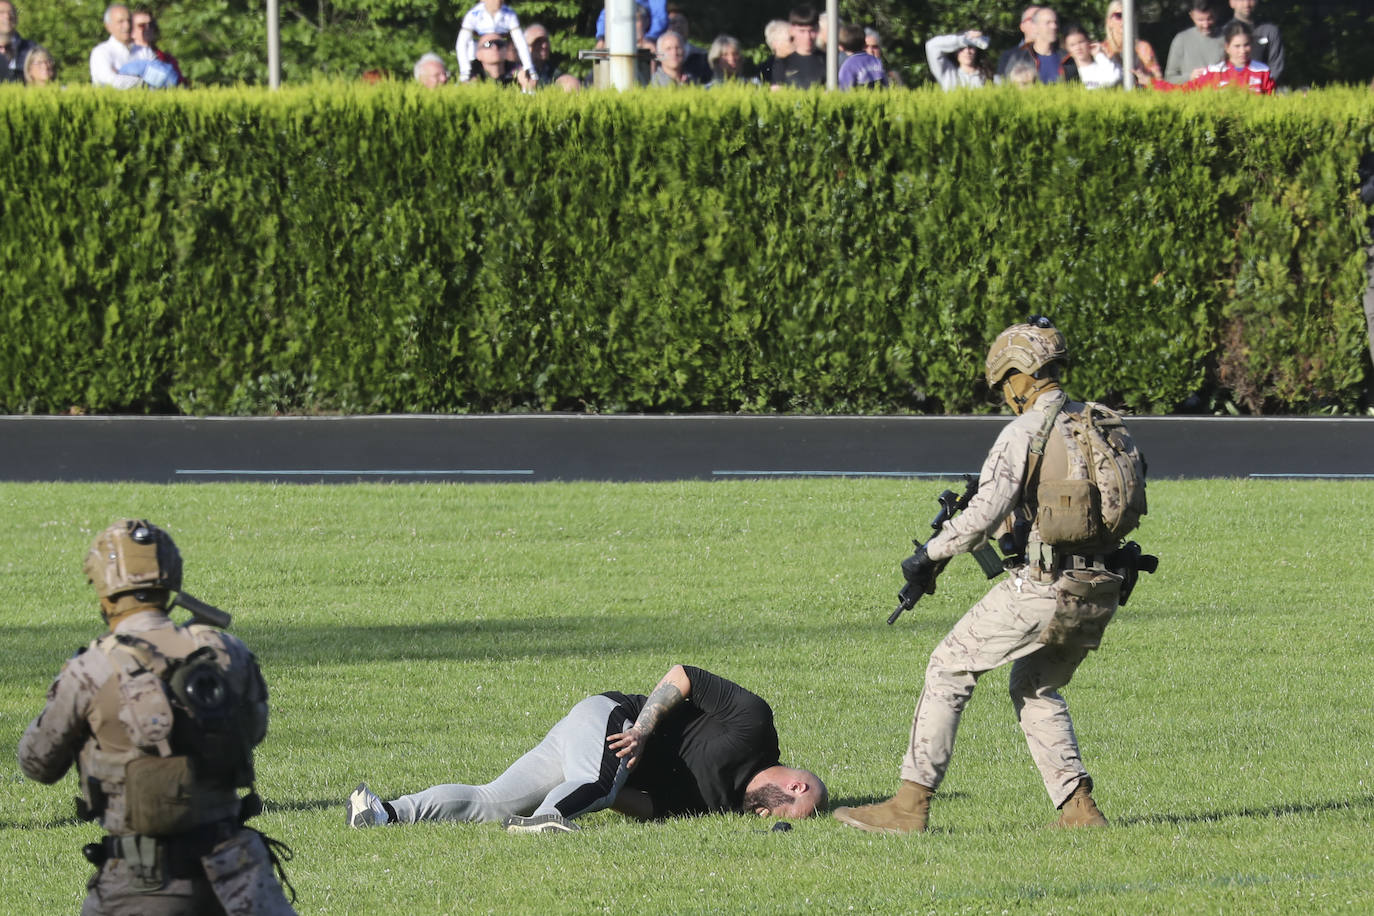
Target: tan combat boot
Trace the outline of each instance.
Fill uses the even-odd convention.
[[[1056,826],[1065,828],[1082,827],[1108,827],[1108,821],[1096,806],[1091,794],[1091,789],[1086,781],[1080,783],[1061,808],[1061,814]]]
[[[894,797],[884,802],[855,808],[841,807],[834,810],[833,816],[843,823],[869,832],[889,834],[904,834],[914,832],[924,832],[927,828],[930,800],[933,790],[927,787],[908,780],[903,780],[900,789]]]

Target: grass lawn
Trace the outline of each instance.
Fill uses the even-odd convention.
[[[274,486],[258,485],[1,485],[0,725],[9,751],[0,770],[0,899],[7,915],[77,912],[90,869],[78,851],[100,831],[73,818],[74,777],[46,787],[22,778],[12,751],[63,660],[101,630],[96,605],[79,569],[92,535],[119,515],[143,514],[171,530],[185,556],[187,591],[235,613],[233,628],[258,654],[273,694],[271,733],[258,752],[259,787],[269,807],[254,825],[295,847],[290,872],[303,914],[530,912],[658,913],[848,911],[975,913],[1371,912],[1374,880],[1374,722],[1371,718],[1374,618],[1373,489],[1368,482],[1162,481],[1150,484],[1151,509],[1137,539],[1162,558],[1065,691],[1110,830],[1060,832],[1007,701],[1005,669],[987,676],[964,716],[955,757],[924,837],[873,837],[821,817],[773,834],[759,818],[719,816],[640,825],[608,813],[589,816],[576,836],[508,836],[492,824],[436,824],[358,832],[343,828],[342,799],[361,778],[388,798],[440,782],[488,780],[534,743],[578,698],[610,688],[646,693],[673,662],[697,663],[752,688],[773,703],[785,761],[818,771],[838,804],[861,803],[891,794],[928,652],[986,586],[972,559],[957,558],[933,595],[887,627],[911,537],[924,535],[940,485],[929,481],[810,480],[612,484]]]

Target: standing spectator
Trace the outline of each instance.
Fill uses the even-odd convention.
[[[140,8],[132,13],[131,38],[132,36],[131,60],[145,60],[156,61],[164,65],[170,73],[170,79],[162,85],[174,86],[186,85],[186,82],[175,57],[158,47],[160,36],[160,29],[151,12]],[[145,74],[145,82],[152,83]]]
[[[1031,63],[1035,68],[1038,82],[1045,83],[1060,82],[1064,77],[1064,58],[1057,48],[1058,30],[1058,16],[1051,7],[1039,7],[1033,16],[1031,41],[1003,56],[1007,74],[1019,62]]]
[[[732,36],[723,34],[714,40],[708,51],[707,57],[712,76],[708,88],[732,82],[745,82],[751,78],[749,66],[743,55],[740,41]]]
[[[932,75],[946,92],[959,88],[981,88],[992,81],[992,74],[986,51],[990,41],[979,30],[971,30],[961,34],[934,36],[926,42],[926,53]]]
[[[509,39],[503,34],[493,32],[482,35],[476,43],[475,62],[479,65],[474,68],[467,82],[479,82],[494,81],[502,85],[525,84],[522,80],[533,80],[517,65],[513,65],[504,59],[504,52]]]
[[[685,68],[685,41],[674,30],[670,29],[661,34],[656,45],[658,65],[649,83],[653,87],[661,87],[678,86],[696,83],[696,77]]]
[[[765,42],[773,53],[760,67],[759,74],[760,83],[772,85],[774,72],[780,72],[780,61],[792,54],[794,50],[789,23],[783,20],[771,20],[764,29]]]
[[[1165,80],[1152,80],[1151,85],[1156,89],[1189,91],[1202,88],[1238,89],[1266,95],[1272,94],[1275,88],[1267,66],[1250,59],[1253,35],[1249,26],[1242,22],[1232,21],[1223,31],[1225,60],[1204,69],[1201,74],[1182,84],[1175,84]]]
[[[644,36],[652,46],[662,32],[668,28],[668,21],[667,0],[635,0],[637,7],[649,15],[649,21]],[[603,5],[598,17],[595,29],[595,35],[598,49],[604,47],[605,31],[605,10]]]
[[[1374,214],[1367,219],[1366,227],[1369,231],[1367,240],[1367,272],[1368,280],[1363,302],[1366,318],[1371,360],[1374,363]],[[1374,207],[1374,151],[1363,156],[1359,165],[1359,175],[1361,183],[1359,195],[1364,204]],[[1371,81],[1370,88],[1374,92],[1374,81]]]
[[[865,34],[865,52],[884,63],[886,80],[889,87],[900,87],[904,85],[899,73],[891,69],[886,69],[886,62],[884,56],[881,35],[877,30],[867,26],[864,30]]]
[[[538,23],[533,23],[524,30],[539,87],[557,86],[565,91],[576,91],[582,87],[578,79],[559,68],[553,58],[550,37],[546,27]]]
[[[793,9],[789,15],[789,28],[794,50],[775,67],[772,74],[772,86],[777,87],[810,88],[817,85],[824,86],[826,79],[824,56],[815,53],[815,45],[818,28],[818,17],[814,7],[802,6]]]
[[[533,78],[534,70],[528,46],[517,15],[514,11],[499,0],[480,0],[463,18],[456,44],[456,50],[461,82],[472,78],[472,61],[478,58],[475,45],[475,36],[503,38],[507,36],[513,41],[525,72]],[[499,51],[504,51],[504,41]]]
[[[1107,88],[1120,85],[1122,77],[1121,68],[1100,50],[1094,52],[1088,35],[1080,25],[1072,24],[1064,31],[1064,46],[1067,53],[1064,66],[1067,79],[1080,82],[1088,89]]]
[[[51,84],[55,80],[56,68],[55,60],[47,50],[40,46],[34,46],[25,59],[25,68],[24,75],[25,83],[30,86],[38,86]]]
[[[113,4],[106,9],[103,19],[104,25],[110,37],[91,51],[89,62],[92,84],[98,86],[106,86],[123,89],[132,88],[143,84],[138,76],[120,74],[120,70],[131,58],[130,46],[132,38],[131,15],[128,7],[121,4]]]
[[[1183,84],[1202,75],[1207,68],[1222,61],[1225,57],[1223,40],[1216,26],[1216,16],[1210,0],[1192,0],[1189,14],[1193,26],[1176,34],[1171,43],[1163,78],[1174,84]]]
[[[857,88],[879,88],[887,86],[885,70],[881,61],[865,51],[865,34],[863,28],[856,25],[848,24],[841,27],[839,31],[839,48],[847,55],[839,69],[837,81],[838,89],[845,90]]]
[[[19,82],[24,80],[26,59],[35,47],[33,42],[22,37],[17,31],[18,12],[16,8],[10,0],[0,0],[0,82]]]
[[[692,82],[703,85],[709,83],[713,77],[707,49],[697,46],[690,41],[690,24],[685,14],[676,9],[669,12],[669,29],[678,33],[683,44],[684,54],[684,70],[690,74]]]
[[[1034,29],[1034,16],[1042,8],[1034,4],[1025,8],[1020,19],[1019,28],[1023,36],[1022,41],[1017,47],[1005,51],[1000,55],[996,73],[999,78],[1006,76],[1012,63],[1012,56],[1019,49],[1029,49],[1032,40]]]
[[[1099,49],[1119,67],[1124,68],[1123,52],[1124,44],[1124,22],[1123,5],[1121,0],[1112,0],[1108,5],[1104,29],[1105,37]],[[1163,78],[1164,74],[1152,45],[1143,39],[1138,39],[1135,43],[1135,60],[1136,68],[1143,71],[1153,78]]]
[[[1272,80],[1277,84],[1281,79],[1285,64],[1284,46],[1277,26],[1271,23],[1256,24],[1253,17],[1259,0],[1229,0],[1234,17],[1231,21],[1243,22],[1252,28],[1254,37],[1252,43],[1252,57],[1254,61],[1268,65]]]
[[[424,87],[430,89],[435,89],[446,84],[449,80],[450,74],[442,58],[434,52],[425,52],[414,66],[413,71],[415,80]]]

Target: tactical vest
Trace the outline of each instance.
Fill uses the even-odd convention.
[[[115,672],[98,691],[90,719],[94,739],[82,753],[82,776],[124,786],[125,826],[133,833],[155,836],[179,834],[204,823],[238,815],[238,788],[253,785],[253,701],[234,688],[229,656],[214,628],[194,626],[132,634],[109,634],[92,645],[108,658]],[[83,781],[86,803],[93,816],[100,814],[103,804]]]
[[[1146,464],[1118,413],[1096,402],[1081,404],[1060,401],[1046,410],[1046,422],[1032,442],[1027,492],[1041,543],[1069,552],[1092,553],[1112,550],[1135,528],[1147,510],[1145,487]]]

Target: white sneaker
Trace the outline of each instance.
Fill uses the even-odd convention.
[[[360,783],[349,796],[346,803],[346,824],[354,829],[386,824],[390,821],[380,798],[367,787],[365,783]]]
[[[573,823],[559,814],[546,814],[527,817],[511,815],[505,818],[502,822],[504,828],[510,833],[569,833],[581,829]]]

